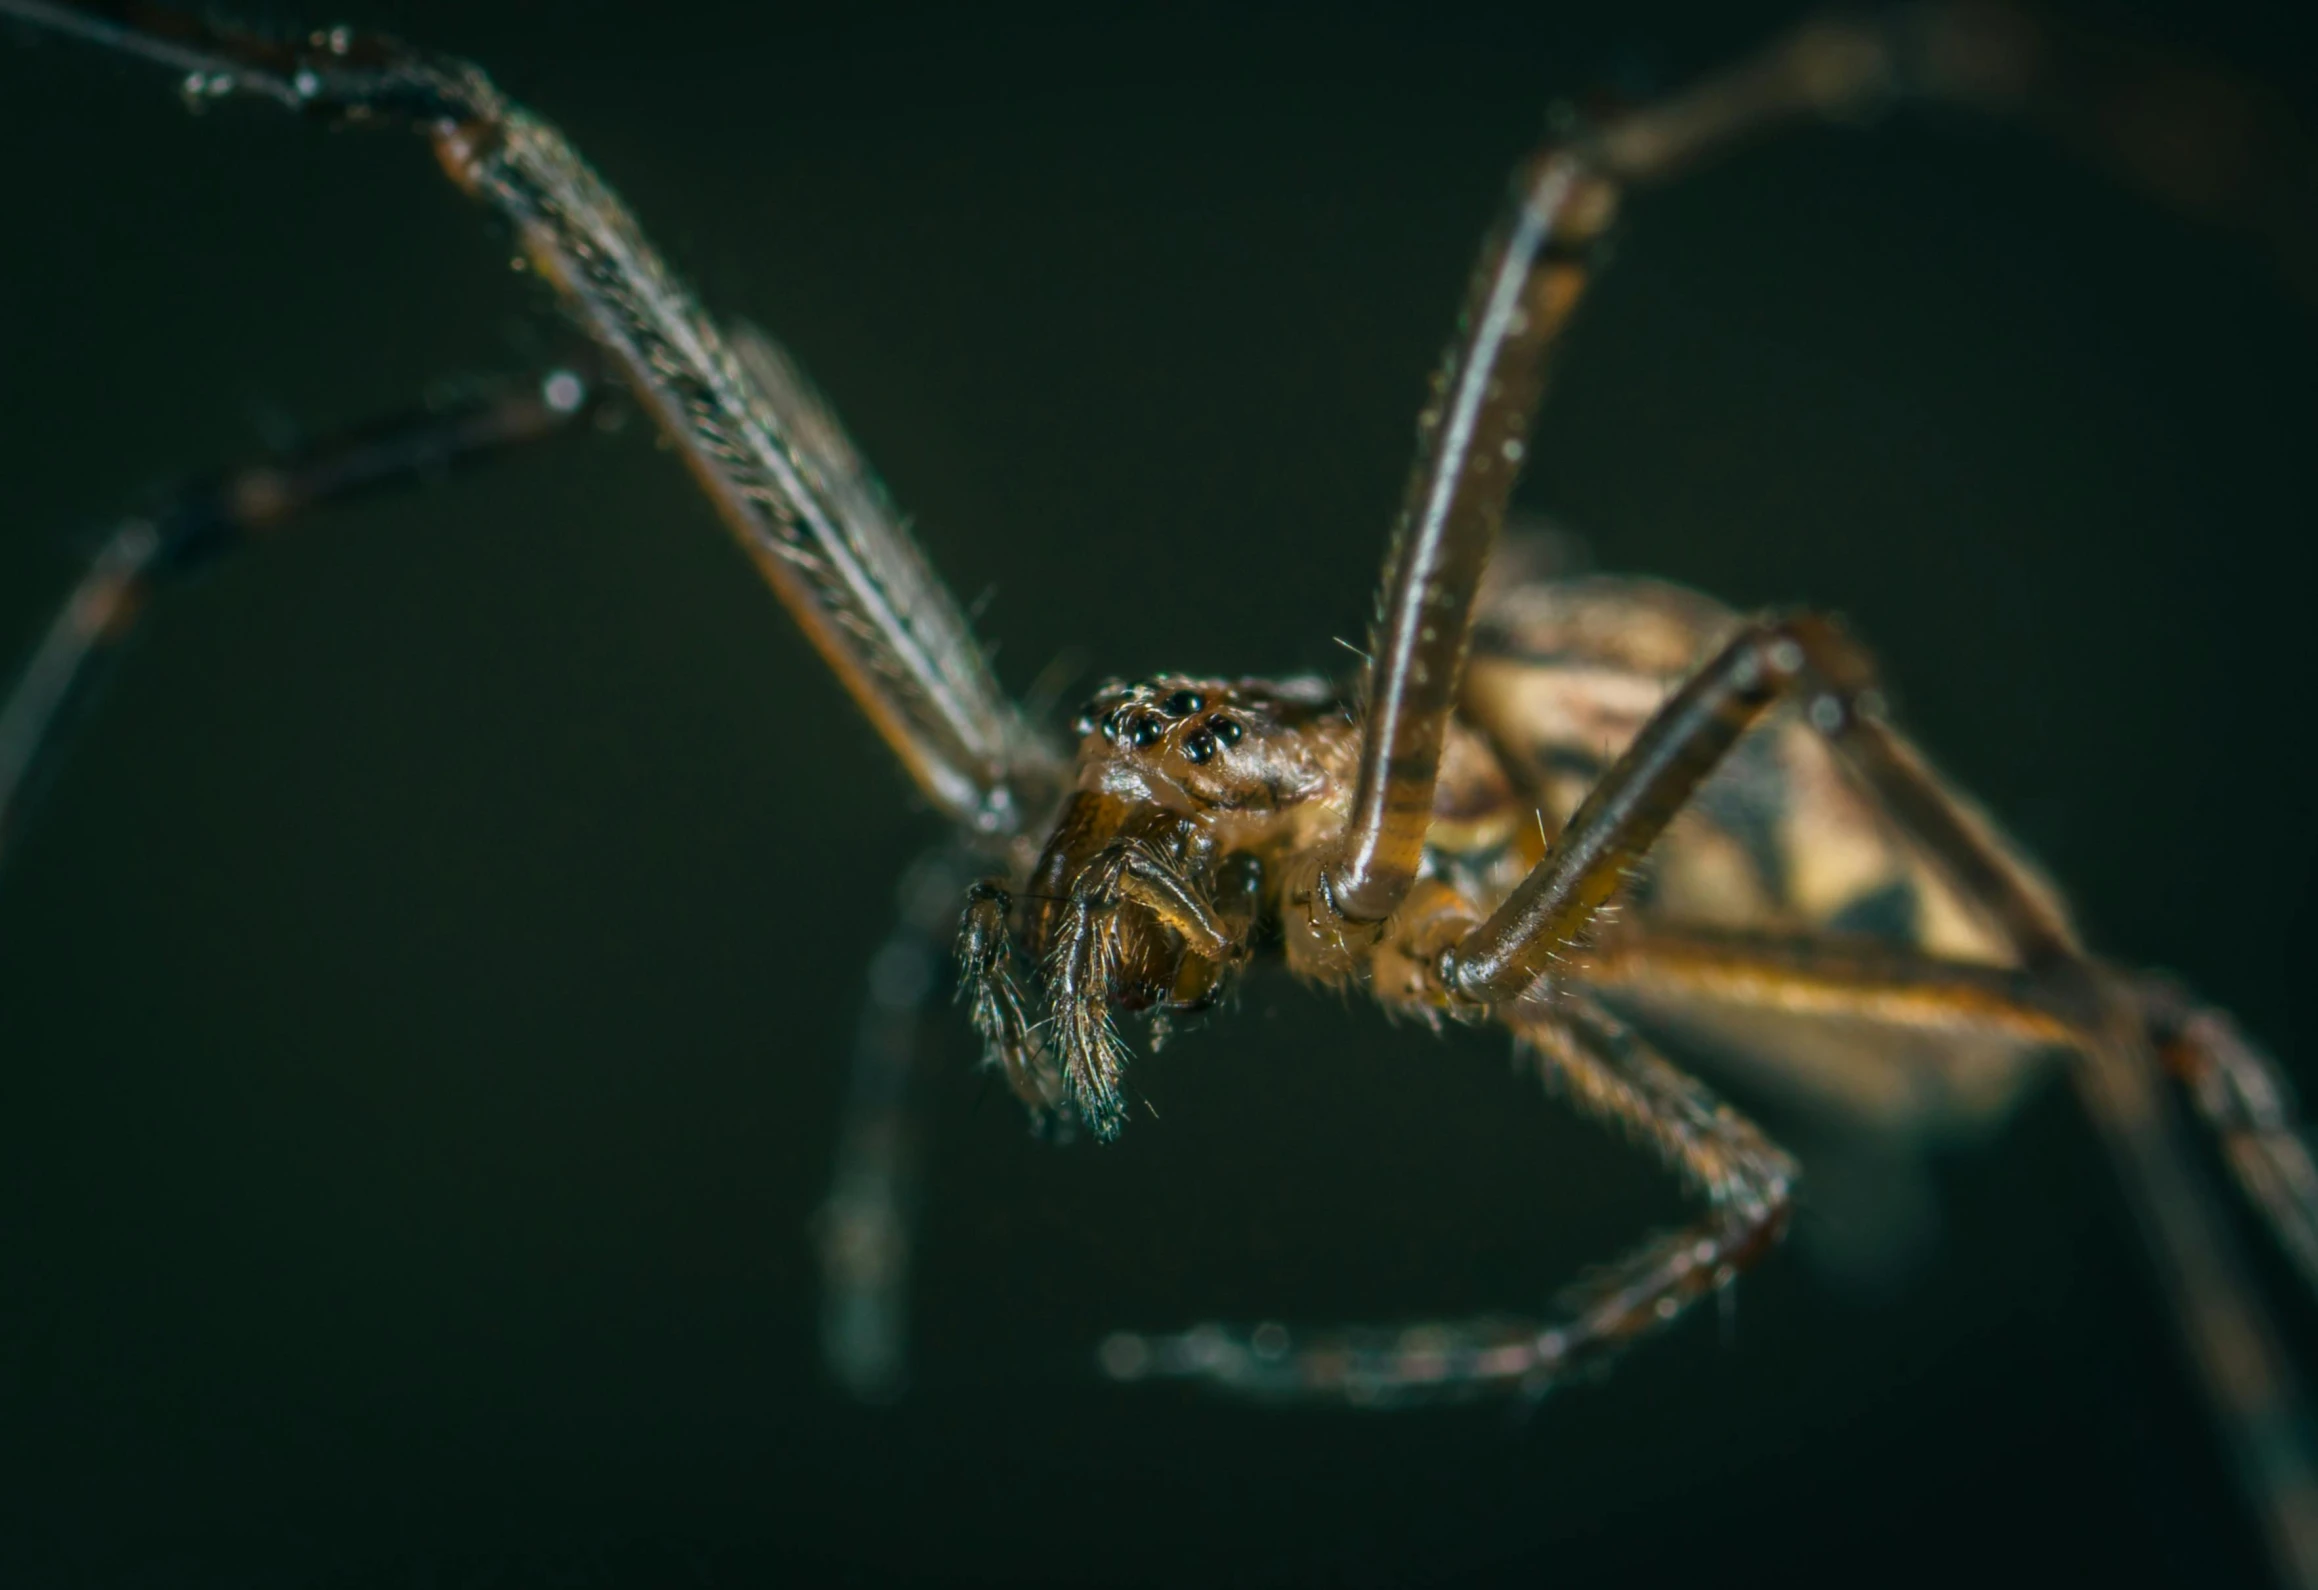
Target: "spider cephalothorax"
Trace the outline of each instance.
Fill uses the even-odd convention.
[[[1321,868],[1353,792],[1362,722],[1344,694],[1320,678],[1218,680],[1169,675],[1138,682],[1106,681],[1080,711],[1075,784],[1018,895],[993,881],[973,889],[959,946],[966,991],[990,1058],[1035,1112],[1081,1120],[1106,1139],[1124,1123],[1120,1076],[1128,1054],[1113,1025],[1116,1012],[1147,1014],[1155,1048],[1178,1017],[1213,1006],[1253,948],[1287,936],[1291,969],[1321,983],[1363,982],[1380,1000],[1428,1019],[1480,1011],[1457,1003],[1430,963],[1478,920],[1492,887],[1475,888],[1479,871],[1526,870],[1538,851],[1511,843],[1527,813],[1481,735],[1457,723],[1448,732],[1423,875],[1402,908],[1378,923],[1330,925],[1320,946],[1310,921]]]
[[[1135,683],[1107,681],[1080,711],[1075,782],[1018,900],[996,882],[973,889],[959,942],[964,984],[990,1058],[1034,1111],[1082,1120],[1102,1138],[1116,1134],[1125,1113],[1118,1082],[1127,1053],[1112,1024],[1115,1011],[1148,1012],[1155,1044],[1175,1017],[1212,1006],[1270,917],[1266,888],[1281,856],[1309,848],[1312,836],[1338,821],[1357,737],[1332,687],[1319,679],[1226,680],[1163,676]],[[1031,998],[1044,1005],[1044,1018],[1033,1023],[1025,1006]]]

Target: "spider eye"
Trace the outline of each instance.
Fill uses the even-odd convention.
[[[1203,697],[1195,691],[1182,689],[1171,693],[1160,705],[1162,711],[1171,716],[1180,717],[1199,711],[1204,705]]]
[[[1121,711],[1114,709],[1101,720],[1101,730],[1106,740],[1116,742],[1121,726]]]
[[[1237,720],[1219,715],[1209,720],[1208,727],[1216,740],[1228,747],[1237,744],[1243,736],[1244,728]]]
[[[1138,748],[1148,748],[1158,742],[1164,734],[1163,724],[1158,718],[1148,715],[1142,715],[1137,717],[1129,727],[1128,734],[1131,741]]]
[[[1183,742],[1184,755],[1195,764],[1204,763],[1212,757],[1216,749],[1215,738],[1206,728],[1193,729],[1185,738]]]

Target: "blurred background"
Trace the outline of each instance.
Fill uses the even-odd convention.
[[[1044,1147],[942,1023],[912,1389],[895,1408],[849,1404],[817,1367],[812,1242],[860,991],[904,866],[939,833],[668,457],[636,423],[303,526],[161,607],[0,881],[0,1574],[18,1584],[752,1585],[784,1569],[844,1582],[1385,1583],[2257,1583],[2261,1556],[2096,1143],[2060,1087],[1929,1167],[1940,1216],[1913,1268],[1863,1287],[1813,1260],[1850,1226],[1831,1170],[1794,1245],[1712,1311],[1517,1423],[1496,1408],[1389,1416],[1270,1412],[1094,1381],[1086,1351],[1109,1329],[1527,1308],[1683,1206],[1641,1156],[1535,1095],[1487,1034],[1436,1040],[1273,979],[1134,1074],[1152,1105],[1114,1149]],[[1799,11],[1758,3],[1088,10],[373,0],[343,17],[474,57],[576,139],[716,308],[769,326],[815,371],[1023,689],[1041,671],[1341,669],[1402,487],[1417,405],[1502,179],[1558,95],[1676,83],[1761,41]],[[2168,214],[2025,134],[1934,117],[1784,139],[1639,203],[1553,391],[1521,501],[1587,536],[1601,564],[1848,614],[1886,659],[1906,722],[2071,888],[2100,947],[2186,976],[2316,1088],[2309,759],[2318,313],[2260,245]],[[95,531],[152,486],[572,345],[499,233],[406,137],[324,134],[248,106],[188,118],[165,77],[1,27],[0,651],[30,644]],[[2081,14],[2259,75],[2305,117],[2318,89],[2303,7],[2144,2]],[[2282,1289],[2281,1329],[2309,1348],[2318,1312]]]

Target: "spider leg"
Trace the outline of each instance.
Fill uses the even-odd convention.
[[[1946,1123],[1989,1120],[2010,1106],[2040,1057],[2076,1043],[2081,1035],[2066,1013],[2045,1001],[2037,978],[2019,968],[1939,959],[1876,939],[1666,926],[1651,922],[1605,934],[1570,971],[1569,978],[1655,1031],[1674,1031],[1730,1058],[1754,1058],[1757,1076],[1856,1130],[1866,1125],[1915,1134]]]
[[[1999,7],[1932,4],[1808,23],[1764,52],[1682,94],[1534,157],[1517,174],[1506,214],[1484,247],[1463,323],[1420,424],[1419,460],[1384,569],[1353,802],[1332,851],[1289,889],[1283,924],[1292,963],[1339,981],[1360,959],[1347,927],[1389,920],[1417,878],[1448,719],[1454,710],[1482,570],[1516,479],[1552,333],[1565,324],[1587,276],[1573,255],[1603,234],[1624,186],[1661,180],[1784,122],[1850,119],[1907,96],[2035,119],[2186,211],[2209,206],[2293,249],[2306,276],[2311,253],[2307,203],[2283,202],[2302,141],[2289,129],[2207,147],[2209,182],[2169,180],[2166,166],[2182,151],[2158,131],[2170,92],[2210,101],[2216,89],[2183,67]],[[2089,1035],[2071,1076],[2108,1143],[2235,1455],[2264,1511],[2277,1563],[2299,1583],[2318,1585],[2318,1470],[2284,1358],[2164,1109],[2151,1039],[2132,990],[2086,958],[2051,892],[1880,723],[1872,698],[1846,689],[1841,645],[1815,647],[1833,665],[1825,730],[1852,771],[1920,841]],[[1534,874],[1495,917],[1439,962],[1444,988],[1484,1003],[1517,996],[1568,951],[1693,787],[1809,654],[1809,620],[1800,632],[1755,628],[1680,694],[1634,745]]]
[[[2080,1027],[2069,1077],[2107,1148],[2244,1484],[2262,1512],[2274,1560],[2291,1583],[2318,1587],[2318,1442],[2288,1357],[2163,1095],[2160,1040],[2133,980],[2088,958],[2051,894],[1997,837],[1987,819],[1952,793],[1912,747],[1884,722],[1865,656],[1834,630],[1822,626],[1800,633],[1821,688],[1806,712],[1852,773],[1928,851],[1958,889],[2009,940],[2020,962]],[[2277,1219],[2262,1183],[2247,1183],[2260,1208]],[[2292,1248],[2298,1227],[2292,1218],[2277,1227]]]
[[[1627,189],[1660,184],[1773,129],[1812,123],[1862,123],[1887,106],[1920,101],[2025,121],[2184,213],[2237,226],[2268,241],[2303,287],[2318,281],[2318,229],[2308,191],[2308,142],[2276,97],[2228,73],[2069,23],[1986,3],[1926,3],[1811,19],[1754,55],[1660,102],[1628,110],[1551,142],[1517,168],[1502,214],[1483,245],[1458,327],[1419,419],[1418,453],[1387,555],[1372,632],[1356,789],[1343,829],[1312,883],[1298,891],[1314,965],[1328,958],[1336,924],[1383,922],[1417,878],[1447,724],[1455,709],[1481,579],[1523,462],[1550,355],[1592,277],[1587,261],[1610,228]]]
[[[314,439],[281,456],[196,483],[111,527],[0,704],[0,863],[20,839],[25,818],[53,767],[67,726],[99,687],[109,664],[119,658],[157,592],[254,539],[341,503],[435,479],[457,468],[563,433],[596,407],[601,395],[590,372],[558,368],[531,380],[492,383],[451,402],[423,407]]]
[[[2017,967],[1940,959],[1873,939],[1807,935],[1779,935],[1716,928],[1671,928],[1653,924],[1622,929],[1588,950],[1572,976],[1590,987],[1656,992],[1819,1016],[1844,1016],[1926,1031],[1993,1033],[2054,1045],[2071,1042],[2077,1033],[2065,1014],[2044,1001],[2035,975]]]
[[[0,14],[182,71],[189,98],[255,97],[329,121],[417,129],[429,139],[447,175],[513,226],[534,269],[606,354],[688,464],[737,541],[923,792],[947,815],[986,835],[1019,829],[1025,801],[1049,784],[1057,755],[1002,696],[959,605],[939,581],[811,387],[762,337],[736,347],[648,242],[630,212],[553,127],[507,101],[478,68],[343,28],[285,41],[154,5],[0,0]]]
[[[2313,1290],[2318,1292],[2318,1166],[2292,1089],[2274,1060],[2245,1038],[2227,1014],[2197,1004],[2166,979],[2142,978],[2138,984],[2158,1057],[2186,1083],[2197,1109],[2220,1142],[2233,1175],[2253,1205],[2263,1213],[2286,1252]]]
[[[1587,797],[1542,860],[1490,918],[1441,959],[1441,986],[1476,1002],[1514,1001],[1578,954],[1602,907],[1736,740],[1782,696],[1802,695],[1805,721],[1826,738],[1843,764],[2010,946],[2019,965],[2079,1033],[2071,1079],[2111,1153],[2197,1367],[2250,1491],[2262,1507],[2276,1560],[2299,1583],[2318,1585],[2318,1464],[2289,1362],[2184,1144],[2159,1085],[2162,1073],[2138,994],[2127,979],[2087,957],[2057,900],[1981,814],[1948,789],[1916,751],[1886,724],[1867,655],[1824,618],[1793,615],[1750,622],[1661,707]]]
[[[1460,323],[1419,422],[1419,459],[1389,547],[1371,646],[1367,704],[1353,804],[1337,850],[1320,875],[1314,910],[1360,923],[1391,916],[1416,878],[1430,821],[1440,758],[1455,707],[1481,578],[1503,520],[1542,391],[1547,354],[1568,324],[1590,276],[1587,255],[1607,230],[1616,208],[1617,188],[1577,153],[1555,149],[1534,158],[1517,171],[1505,213],[1484,245]]]
[[[1776,937],[1740,931],[1651,928],[1619,932],[1590,952],[1575,978],[1592,991],[1639,1000],[1650,1011],[1696,1010],[1698,1031],[1712,1042],[1715,1010],[1737,1008],[1846,1020],[1882,1029],[2007,1039],[2029,1050],[2074,1048],[2089,1037],[2032,973],[2019,968],[1941,960],[1873,941]],[[2275,1061],[2244,1037],[2226,1014],[2201,1005],[2168,979],[2145,973],[2125,979],[2138,999],[2148,1039],[2167,1072],[2178,1078],[2218,1143],[2233,1177],[2314,1292],[2318,1292],[2318,1169],[2293,1089]],[[1942,1093],[1968,1110],[2001,1105],[2011,1097],[2000,1078],[1946,1078]],[[1880,1064],[1872,1047],[1856,1061],[1860,1071]],[[1885,1092],[1864,1079],[1855,1096]]]
[[[1394,1329],[1337,1330],[1299,1340],[1275,1323],[1240,1332],[1211,1324],[1169,1337],[1116,1333],[1101,1346],[1101,1366],[1113,1379],[1199,1378],[1238,1394],[1271,1399],[1319,1399],[1396,1406],[1517,1390],[1539,1395],[1571,1375],[1604,1366],[1621,1348],[1675,1320],[1692,1304],[1726,1286],[1777,1243],[1792,1209],[1797,1167],[1760,1130],[1662,1057],[1599,1004],[1581,996],[1558,1001],[1550,1010],[1526,1006],[1512,1018],[1516,1034],[1550,1088],[1645,1145],[1710,1206],[1707,1215],[1688,1227],[1656,1237],[1570,1291],[1554,1324],[1506,1316],[1427,1322]]]
[[[1750,621],[1664,702],[1592,789],[1543,857],[1491,916],[1442,956],[1438,976],[1447,993],[1481,1005],[1516,999],[1576,951],[1602,911],[1673,819],[1714,771],[1733,745],[1782,697],[1800,686],[1814,646],[1832,646],[1825,622],[1804,617]]]
[[[814,1219],[822,1282],[821,1351],[827,1371],[848,1393],[865,1402],[888,1402],[900,1395],[906,1382],[910,1271],[918,1213],[925,1127],[919,1092],[928,1006],[942,970],[945,932],[965,868],[965,858],[943,850],[925,857],[904,876],[896,925],[870,963],[829,1189]]]

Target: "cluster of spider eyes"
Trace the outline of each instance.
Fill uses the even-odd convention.
[[[1123,703],[1100,715],[1099,726],[1105,739],[1116,744],[1122,739],[1137,749],[1149,749],[1163,738],[1170,723],[1203,711],[1207,701],[1198,691],[1179,688],[1154,704]],[[1180,744],[1185,756],[1196,765],[1210,760],[1218,748],[1237,744],[1246,730],[1237,719],[1218,711],[1185,734]],[[1092,733],[1097,726],[1099,705],[1091,704],[1078,720],[1079,733]]]

